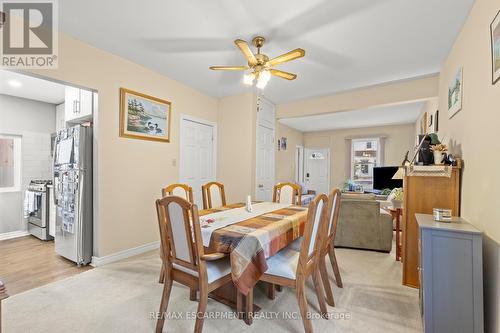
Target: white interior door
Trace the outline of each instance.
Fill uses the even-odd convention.
[[[256,134],[257,138],[256,147],[256,189],[255,193],[256,200],[268,201],[272,201],[272,192],[274,184],[275,172],[275,108],[273,104],[261,98],[261,103],[258,111],[257,120],[257,129]]]
[[[274,130],[268,128],[263,126],[258,126],[258,132],[257,137],[258,141],[257,146],[257,161],[256,178],[257,182],[256,197],[257,200],[268,201],[272,201],[272,192],[274,184]]]
[[[329,194],[329,182],[330,160],[330,156],[329,149],[315,149],[305,148],[305,181],[307,185],[309,190],[315,190],[318,195],[322,193]]]
[[[195,204],[200,208],[202,207],[202,197],[201,186],[205,183],[216,180],[214,153],[215,142],[214,144],[215,130],[214,125],[203,123],[182,117],[181,122],[181,138],[180,169],[180,182],[187,184],[192,187]]]

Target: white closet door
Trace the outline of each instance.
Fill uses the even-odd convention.
[[[186,119],[183,119],[181,123],[181,150],[180,173],[180,182],[192,186],[194,200],[200,210],[202,207],[202,197],[201,186],[206,183],[211,181],[215,181],[214,154],[214,127],[209,125]]]

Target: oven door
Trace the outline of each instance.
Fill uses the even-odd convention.
[[[44,192],[40,192],[36,191],[35,193],[36,207],[35,211],[31,213],[30,214],[28,218],[28,222],[43,228],[47,227],[46,226],[47,221],[46,216],[46,203],[47,205],[46,198],[46,193]]]

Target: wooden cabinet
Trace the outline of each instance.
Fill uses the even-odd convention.
[[[402,284],[412,287],[419,288],[418,267],[418,228],[415,216],[416,213],[429,214],[433,214],[433,208],[441,208],[452,209],[452,216],[460,216],[460,168],[452,166],[451,177],[437,175],[435,172],[428,172],[422,171],[413,175],[410,173],[405,176],[404,183],[404,201],[403,224],[402,255],[403,269]]]
[[[80,120],[86,120],[91,118],[93,110],[93,95],[92,91],[78,88],[74,87],[66,86],[65,91],[65,122],[74,122]]]
[[[482,236],[481,232],[461,218],[457,218],[451,223],[434,222],[432,215],[417,214],[416,219],[419,227],[420,289],[420,302],[423,319],[424,333],[454,333],[458,332],[477,333],[483,333],[483,297]]]

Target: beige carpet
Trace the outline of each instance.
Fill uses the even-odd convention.
[[[2,308],[4,333],[25,332],[93,332],[154,332],[155,321],[151,317],[158,309],[162,287],[157,281],[160,266],[157,251],[94,269],[75,276],[16,295],[6,300]],[[335,286],[334,293],[337,307],[328,307],[331,313],[337,315],[339,319],[313,319],[314,332],[413,332],[422,332],[418,303],[418,290],[401,286],[401,263],[394,261],[394,255],[367,251],[337,249],[337,255],[344,284],[343,290]],[[267,299],[261,287],[255,293],[255,303],[262,307],[261,316],[265,315],[274,319],[256,318],[251,327],[236,319],[205,319],[204,332],[303,332],[301,319],[282,319],[285,315],[292,318],[299,310],[293,291],[285,288],[274,301]],[[181,319],[168,319],[163,332],[193,332],[194,320],[184,318],[187,313],[196,311],[197,303],[188,300],[188,289],[179,285],[174,285],[168,310]],[[207,309],[214,315],[231,313],[229,308],[210,299]],[[313,313],[317,313],[316,299],[312,289],[312,283],[309,283],[308,299]]]

